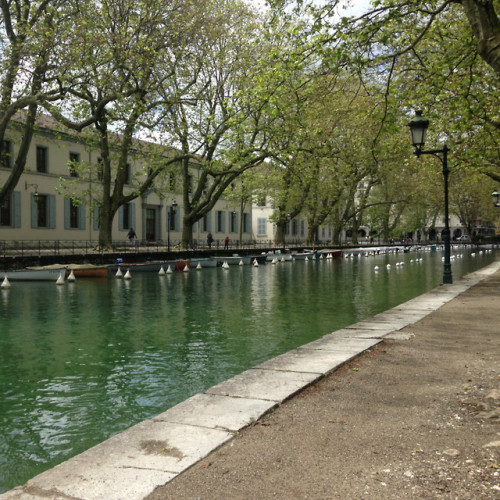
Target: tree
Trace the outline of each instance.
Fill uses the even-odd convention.
[[[185,248],[191,243],[193,236],[193,224],[209,213],[216,203],[244,172],[261,164],[267,156],[266,152],[268,117],[266,113],[271,95],[275,88],[271,75],[270,60],[266,53],[268,46],[264,41],[259,18],[240,0],[227,0],[223,2],[208,2],[204,9],[203,24],[200,43],[192,48],[191,56],[176,75],[174,93],[184,89],[183,98],[159,111],[163,141],[175,145],[179,151],[179,173],[182,185],[183,207],[182,244]]]
[[[56,77],[65,71],[67,67],[75,62],[65,56],[65,47],[70,43],[75,31],[73,16],[81,3],[77,0],[0,0],[0,28],[1,32],[0,39],[0,164],[11,167],[10,175],[4,185],[0,187],[0,205],[9,199],[23,172],[35,125],[36,116],[40,103],[58,101],[66,90],[58,84]],[[6,149],[10,136],[8,131],[19,130],[20,139],[16,152]]]
[[[88,3],[88,10],[80,12],[79,23],[89,26],[75,50],[85,71],[64,75],[64,82],[68,87],[65,105],[70,118],[65,117],[64,109],[48,107],[51,113],[66,127],[84,133],[87,143],[95,145],[101,151],[99,165],[80,165],[96,179],[100,179],[98,196],[92,196],[99,209],[99,242],[106,247],[111,247],[112,222],[119,208],[147,191],[157,176],[177,160],[172,151],[137,139],[138,129],[143,132],[156,126],[155,111],[159,106],[168,107],[177,103],[178,96],[166,92],[160,97],[163,90],[173,88],[172,80],[176,75],[176,67],[185,53],[187,44],[196,43],[194,27],[199,28],[192,6],[176,0],[172,2],[125,0]],[[128,179],[128,166],[132,155],[143,157],[144,170],[132,178]],[[79,199],[90,197],[90,193],[79,193]]]

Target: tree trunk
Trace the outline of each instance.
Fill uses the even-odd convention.
[[[183,219],[182,230],[181,243],[182,249],[187,249],[192,248],[193,244],[193,223],[190,218],[184,217]]]
[[[496,74],[500,76],[500,22],[492,0],[461,0],[461,3],[478,43],[478,52],[484,61],[492,67]]]
[[[278,221],[276,224],[275,245],[278,246],[284,246],[285,244],[285,228],[286,222],[284,221]]]

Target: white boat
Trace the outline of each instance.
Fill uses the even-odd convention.
[[[267,255],[267,259],[266,257],[267,262],[271,262],[275,259],[278,261],[292,261],[292,254],[287,252],[283,252],[279,250],[274,251],[276,252],[269,252]]]
[[[226,256],[216,257],[215,259],[220,267],[225,261],[226,263],[230,265],[239,265],[241,261],[246,265],[250,265],[252,260],[252,258],[248,256],[242,256],[234,255],[232,256]]]
[[[308,260],[310,260],[316,258],[316,252],[310,251],[306,251],[302,252],[292,252],[292,258],[296,260],[305,260],[307,256]]]
[[[193,268],[197,268],[199,264],[202,268],[210,268],[217,267],[218,262],[216,258],[194,258],[190,259],[190,267]]]
[[[0,279],[7,277],[9,281],[56,281],[60,276],[64,277],[66,273],[66,266],[62,267],[52,268],[29,268],[17,270],[4,271],[0,271]]]

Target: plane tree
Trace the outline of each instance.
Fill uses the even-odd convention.
[[[41,103],[49,101],[53,102],[58,100],[63,96],[65,88],[60,86],[56,78],[76,61],[66,57],[66,48],[73,43],[76,29],[74,15],[80,7],[81,2],[77,0],[0,0],[0,164],[10,169],[10,173],[5,183],[0,186],[0,206],[9,200],[24,170],[28,152],[33,135],[37,113]],[[16,148],[13,148],[13,139],[17,129]]]
[[[52,115],[66,128],[81,134],[90,147],[100,152],[99,161],[91,164],[84,162],[71,166],[79,174],[79,180],[92,179],[96,181],[86,191],[80,182],[65,184],[65,194],[82,203],[93,201],[99,212],[99,242],[105,247],[112,247],[112,222],[119,208],[135,199],[150,189],[158,175],[176,161],[175,151],[157,147],[140,137],[148,138],[147,132],[156,126],[154,110],[159,106],[169,107],[177,104],[182,92],[175,94],[165,92],[160,95],[160,90],[171,88],[182,60],[189,51],[186,47],[197,42],[195,34],[199,27],[200,17],[195,15],[198,11],[190,4],[175,0],[169,2],[126,0],[107,0],[88,4],[88,10],[81,12],[80,23],[88,27],[75,50],[85,74],[79,72],[63,75],[63,84],[69,87],[63,106],[46,106]],[[143,169],[130,178],[130,163],[137,158],[142,159]]]
[[[201,34],[203,41],[193,49],[192,56],[184,68],[185,75],[179,75],[175,82],[175,89],[182,88],[193,73],[197,75],[196,81],[176,104],[159,110],[159,127],[162,132],[163,141],[174,145],[181,152],[178,173],[183,201],[182,246],[188,246],[193,238],[193,225],[209,214],[219,199],[232,189],[238,178],[247,171],[263,164],[264,160],[272,155],[269,144],[277,117],[276,107],[283,84],[291,73],[270,27],[266,32],[264,22],[248,5],[238,0],[226,0],[222,2],[214,1],[210,8],[205,9],[203,28]]]

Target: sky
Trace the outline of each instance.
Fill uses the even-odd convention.
[[[367,11],[370,5],[370,0],[345,0],[340,3],[346,4],[348,6],[345,10],[341,9],[343,15],[348,16],[358,16],[362,14]],[[250,0],[252,4],[257,6],[263,9],[265,8],[266,0]],[[323,4],[328,3],[328,0],[314,0],[314,3],[317,3],[319,5]]]

